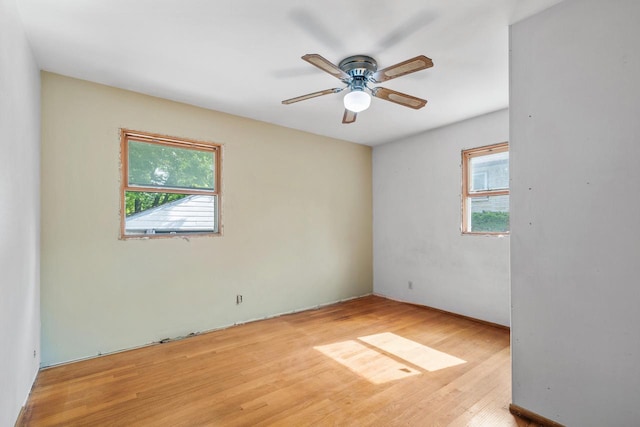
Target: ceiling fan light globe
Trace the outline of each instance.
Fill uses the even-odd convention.
[[[344,105],[346,109],[356,113],[366,110],[370,106],[371,100],[371,96],[367,93],[361,90],[352,90],[344,96]]]

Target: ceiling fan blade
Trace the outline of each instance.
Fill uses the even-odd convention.
[[[428,101],[416,97],[399,92],[384,88],[380,87],[375,87],[372,91],[373,96],[411,108],[415,109],[419,109],[425,106]]]
[[[403,22],[378,42],[378,45],[381,50],[385,50],[401,42],[428,25],[437,18],[437,14],[427,10],[423,10],[420,12],[411,16],[411,18],[404,22]]]
[[[373,76],[373,80],[378,83],[393,79],[408,74],[432,67],[433,63],[431,59],[423,55],[418,56],[375,72]]]
[[[321,96],[325,95],[339,92],[343,90],[342,88],[331,88],[333,89],[328,89],[321,91],[316,92],[307,94],[293,98],[282,101],[282,104],[290,104],[301,101]]]
[[[326,72],[341,80],[349,80],[350,76],[335,65],[323,57],[317,54],[307,54],[303,56],[302,55],[302,59],[317,67]]]
[[[295,23],[299,25],[300,28],[308,33],[318,41],[323,43],[332,50],[343,50],[343,44],[340,38],[333,34],[327,26],[323,24],[321,20],[313,13],[307,10],[301,8],[297,8],[291,11],[290,16]]]
[[[353,123],[356,121],[357,113],[349,110],[345,109],[343,116],[342,123],[344,124],[348,124]]]

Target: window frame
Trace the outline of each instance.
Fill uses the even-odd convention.
[[[478,231],[473,231],[469,230],[468,206],[470,198],[498,196],[510,196],[510,188],[504,189],[493,190],[471,191],[472,183],[470,181],[473,177],[470,170],[471,164],[471,159],[478,157],[505,152],[509,152],[509,142],[502,142],[495,144],[469,149],[462,150],[461,154],[462,158],[462,177],[461,230],[462,234],[475,235],[510,235],[510,230],[500,232]]]
[[[120,240],[133,239],[189,238],[199,236],[221,236],[223,228],[222,223],[222,144],[179,137],[175,137],[140,131],[131,130],[122,128],[120,132],[120,164],[121,174],[120,197]],[[199,195],[210,195],[216,197],[216,205],[214,222],[217,226],[217,231],[196,233],[156,234],[126,234],[126,191],[145,192],[160,192],[176,194]],[[148,143],[163,146],[171,146],[183,149],[212,152],[214,153],[214,189],[210,190],[141,185],[129,185],[129,141]]]

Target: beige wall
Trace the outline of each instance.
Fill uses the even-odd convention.
[[[48,73],[42,73],[42,365],[48,365],[141,345],[167,337],[174,337],[370,293],[372,289],[372,227],[371,148]],[[213,141],[224,144],[223,171],[223,237],[205,238],[119,241],[119,128]],[[235,294],[243,294],[244,303],[235,305]]]

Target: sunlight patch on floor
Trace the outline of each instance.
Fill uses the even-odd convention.
[[[421,374],[423,372],[414,368],[416,367],[431,372],[466,363],[466,361],[416,342],[388,332],[358,338],[359,342],[355,340],[351,340],[313,347],[315,349],[375,384],[379,384]],[[400,359],[415,367],[399,362],[395,359]]]
[[[429,347],[424,345],[389,332],[382,333],[358,338],[360,340],[408,362],[430,372],[466,363],[466,361]]]
[[[401,363],[370,348],[353,340],[313,347],[317,350],[373,383],[378,384],[405,378],[411,376],[420,374],[419,371]]]

